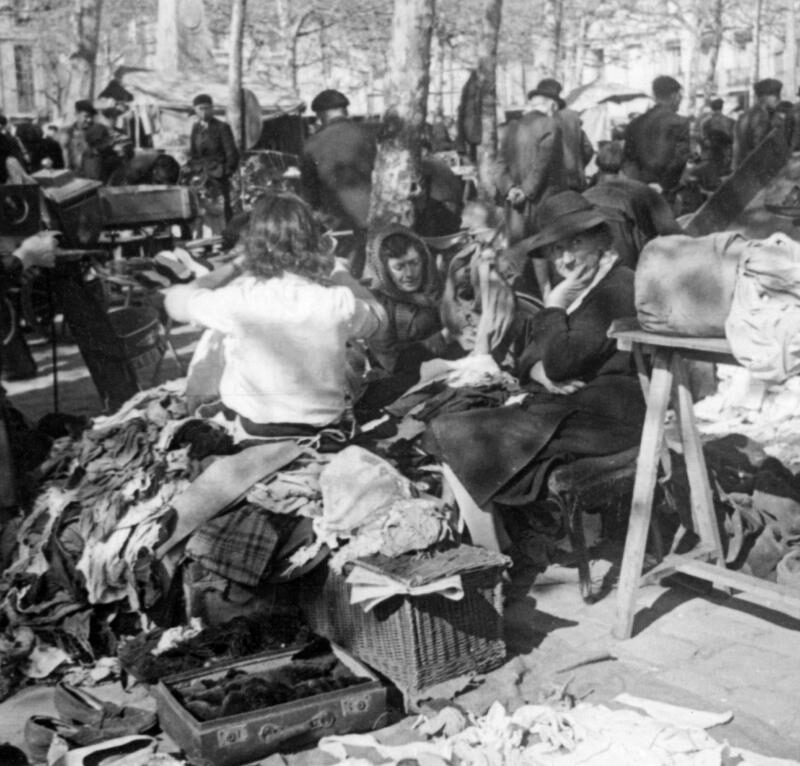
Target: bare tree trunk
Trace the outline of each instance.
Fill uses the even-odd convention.
[[[438,25],[436,37],[436,62],[434,71],[436,75],[436,113],[443,115],[445,111],[445,104],[444,99],[445,83],[446,50],[447,40],[445,30]]]
[[[72,18],[73,34],[76,46],[70,57],[71,63],[70,89],[74,100],[81,98],[93,99],[95,94],[97,60],[99,45],[99,34],[102,12],[103,0],[73,0],[73,13]]]
[[[707,73],[704,86],[704,95],[707,101],[716,93],[716,71],[723,35],[724,10],[725,0],[715,0],[712,17],[712,32],[713,36],[709,53],[709,60]]]
[[[236,143],[241,148],[245,147],[244,130],[242,75],[243,68],[242,64],[243,40],[246,10],[246,0],[232,0],[229,45],[228,86],[228,104],[227,117],[232,129]]]
[[[435,0],[395,0],[389,70],[385,92],[386,109],[378,139],[378,150],[373,174],[369,218],[370,230],[394,221],[411,227],[414,222],[414,200],[420,192],[420,138],[425,121],[430,77],[430,52],[435,6]]]
[[[797,50],[796,11],[795,0],[788,0],[785,11],[785,23],[786,33],[784,55],[785,60],[784,71],[784,92],[790,100],[794,98],[797,91]]]
[[[757,82],[760,78],[761,39],[762,31],[763,0],[756,0],[754,31],[754,51],[753,74],[753,81]]]
[[[498,43],[501,24],[503,0],[486,0],[481,29],[477,72],[481,97],[481,142],[478,148],[478,173],[479,193],[482,198],[490,199],[494,193],[494,168],[497,152],[497,86],[496,79]]]
[[[546,54],[544,58],[545,76],[560,78],[562,66],[564,10],[564,0],[547,0],[545,6],[545,16],[544,33],[547,37],[546,48]]]

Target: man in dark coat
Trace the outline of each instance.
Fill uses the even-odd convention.
[[[213,116],[213,101],[208,94],[199,94],[192,102],[198,119],[191,130],[189,160],[201,166],[210,181],[219,185],[219,190],[224,200],[224,214],[226,223],[232,218],[232,209],[230,195],[230,180],[239,165],[239,155],[232,131],[229,125]]]
[[[702,124],[702,137],[704,148],[707,153],[708,162],[717,179],[721,176],[726,175],[730,172],[735,123],[733,119],[724,115],[722,111],[724,104],[722,99],[717,98],[710,102],[711,114]]]
[[[512,121],[507,127],[501,147],[496,169],[496,187],[506,200],[506,220],[510,244],[514,244],[533,233],[533,216],[537,205],[543,200],[567,188],[567,183],[564,165],[562,131],[559,121],[554,116],[558,107],[558,94],[553,88],[537,89],[528,92],[528,111],[518,120]]]
[[[677,114],[682,98],[682,88],[678,81],[668,76],[659,76],[653,80],[652,89],[656,105],[645,113],[633,119],[626,129],[622,171],[627,177],[647,183],[658,183],[668,200],[674,197],[687,161],[690,155],[690,125],[688,119]]]
[[[559,95],[557,103],[560,109],[554,114],[561,127],[563,148],[563,159],[568,189],[581,192],[587,187],[585,168],[593,157],[595,152],[591,142],[582,127],[582,121],[579,113],[568,108],[565,101],[560,97],[562,86],[557,80],[550,78],[545,78],[538,83],[537,90],[551,90]]]
[[[76,122],[67,132],[67,151],[70,167],[78,176],[105,182],[118,163],[113,147],[113,135],[106,126],[96,121],[97,110],[89,99],[82,99],[75,103]]]
[[[364,247],[371,190],[371,177],[376,155],[376,140],[369,130],[349,118],[348,111],[349,101],[345,95],[335,90],[324,90],[315,97],[311,105],[321,125],[320,129],[305,142],[300,164],[302,184],[305,198],[313,207],[325,213],[333,230],[351,230],[355,233],[349,251],[352,273],[359,274],[364,262]]]
[[[739,116],[735,129],[733,156],[733,165],[734,169],[738,168],[745,159],[767,136],[772,130],[778,128],[785,136],[785,116],[778,108],[782,86],[781,81],[770,78],[758,81],[754,86],[754,91],[756,98],[756,104]]]
[[[584,198],[588,199],[605,217],[613,238],[613,244],[622,264],[635,270],[640,252],[646,243],[658,236],[674,235],[684,233],[674,216],[671,208],[662,195],[645,183],[618,175],[614,177],[607,177],[583,193]]]

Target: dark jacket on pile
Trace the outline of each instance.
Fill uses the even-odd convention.
[[[572,395],[549,394],[535,382],[526,386],[535,393],[520,405],[441,416],[432,422],[423,440],[427,450],[449,465],[480,507],[493,500],[509,505],[525,505],[539,496],[549,466],[573,457],[612,454],[638,445],[645,408],[641,391],[627,353],[617,351],[615,342],[606,336],[612,320],[635,315],[633,272],[617,262],[570,315],[560,308],[546,308],[533,318],[522,340],[528,342],[518,360],[521,379],[528,380],[531,367],[541,359],[546,375],[555,382],[579,378],[587,385]]]
[[[690,136],[689,119],[679,115],[665,105],[657,104],[645,113],[635,118],[626,128],[622,171],[630,178],[647,183],[658,183],[665,192],[670,192],[678,186],[685,166],[690,154]]]
[[[585,168],[594,155],[594,149],[588,137],[583,129],[579,113],[569,109],[563,109],[556,113],[556,117],[561,127],[563,147],[563,158],[567,187],[573,190],[581,192],[585,189],[587,184]]]
[[[213,117],[206,123],[198,121],[193,125],[190,137],[190,146],[189,159],[201,163],[210,178],[221,180],[230,178],[237,169],[239,162],[239,155],[230,125]]]
[[[767,136],[772,130],[777,128],[782,134],[785,130],[785,117],[779,110],[768,110],[764,105],[756,104],[738,118],[735,129],[733,156],[733,167],[737,169],[746,158]]]
[[[546,198],[567,188],[567,182],[564,165],[562,132],[560,124],[556,119],[537,111],[526,113],[521,119],[509,122],[500,150],[496,171],[496,187],[504,197],[512,187],[520,187],[527,198],[521,207],[507,209],[507,222],[511,244],[533,233],[532,228],[532,216],[536,205]]]
[[[371,187],[371,176],[376,154],[376,142],[370,131],[346,117],[339,117],[332,120],[306,141],[301,159],[301,172],[304,195],[311,206],[334,218],[333,226],[338,229],[366,229]]]
[[[635,270],[639,254],[646,243],[657,236],[679,234],[683,232],[666,200],[653,188],[642,182],[620,176],[606,179],[584,192],[583,196],[604,213],[613,236],[613,243],[622,263]]]

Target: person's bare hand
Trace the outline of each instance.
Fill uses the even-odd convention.
[[[513,207],[517,207],[523,204],[526,198],[524,191],[518,187],[513,187],[508,191],[506,199]]]
[[[595,266],[584,264],[573,269],[565,275],[564,279],[549,292],[545,299],[545,307],[553,307],[566,308],[585,290],[589,287],[597,271]]]
[[[52,268],[55,264],[55,252],[58,248],[57,236],[61,235],[58,231],[41,231],[25,239],[15,251],[15,255],[22,260],[24,268],[35,267]]]
[[[556,382],[549,379],[544,370],[543,363],[539,361],[531,368],[530,375],[531,380],[540,383],[548,392],[559,395],[566,395],[571,394],[585,387],[586,383],[578,379]]]

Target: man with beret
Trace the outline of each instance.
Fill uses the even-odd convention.
[[[508,124],[500,149],[496,170],[496,188],[506,201],[506,215],[509,243],[513,244],[534,233],[533,228],[533,216],[537,205],[546,198],[567,188],[561,125],[555,116],[559,106],[558,88],[544,80],[538,87],[527,94],[527,111],[521,118]]]
[[[348,113],[349,99],[337,90],[325,89],[312,100],[311,107],[317,117],[320,127],[304,144],[300,165],[303,193],[308,202],[316,209],[321,210],[334,230],[352,230],[355,236],[350,239],[347,255],[351,262],[351,273],[359,275],[363,266],[365,237],[370,200],[372,171],[376,155],[376,139],[370,131],[350,118]]]
[[[95,120],[97,112],[91,100],[81,99],[75,103],[76,122],[67,132],[67,152],[69,167],[80,177],[105,182],[118,163],[113,147],[113,136],[107,127]]]
[[[189,161],[199,166],[205,173],[211,186],[217,186],[223,199],[225,223],[232,218],[232,208],[230,196],[230,180],[239,165],[239,154],[230,125],[213,116],[213,99],[207,94],[198,94],[193,101],[194,112],[198,118],[192,128],[190,139]]]
[[[703,145],[707,155],[707,160],[711,171],[715,178],[726,175],[730,172],[735,123],[733,119],[723,114],[724,100],[717,97],[710,102],[711,113],[703,123],[701,128]]]
[[[677,191],[685,165],[690,155],[690,124],[688,119],[677,114],[682,98],[682,87],[678,81],[668,76],[658,76],[652,82],[652,92],[656,104],[646,112],[636,117],[630,122],[625,131],[622,171],[626,176],[649,184],[657,183],[667,199],[672,199]]]
[[[754,86],[754,93],[757,101],[752,107],[739,116],[735,128],[733,155],[733,165],[734,169],[738,168],[749,154],[776,128],[785,136],[785,116],[778,108],[782,87],[781,81],[771,78],[758,81]]]

